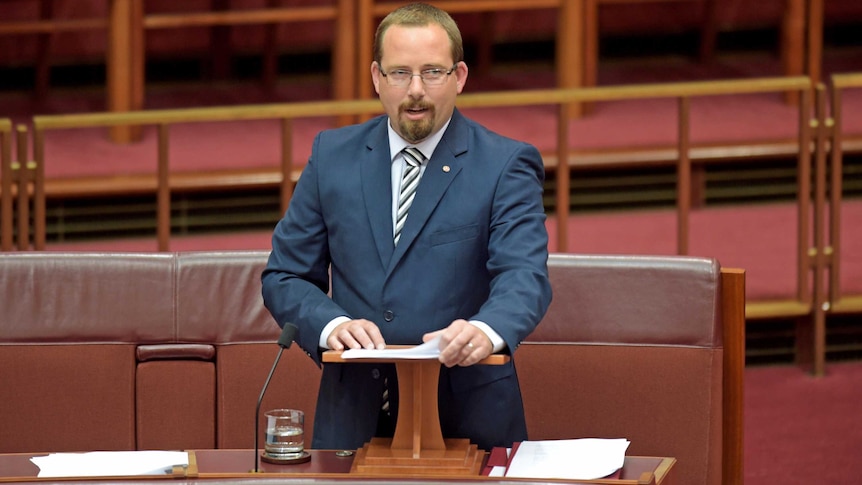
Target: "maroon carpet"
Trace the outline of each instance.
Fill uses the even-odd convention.
[[[794,367],[758,367],[746,369],[745,376],[744,440],[745,444],[745,485],[849,485],[862,483],[858,467],[862,445],[862,413],[859,408],[862,397],[862,362],[830,364],[827,376],[820,378],[811,377]]]

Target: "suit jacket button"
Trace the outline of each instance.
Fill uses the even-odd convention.
[[[387,322],[391,322],[394,318],[394,312],[390,310],[386,310],[383,314],[384,320]]]
[[[372,370],[372,375],[373,379],[379,379],[380,377],[380,373],[379,369],[375,368],[373,369]]]

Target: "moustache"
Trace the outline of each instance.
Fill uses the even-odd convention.
[[[405,103],[401,105],[398,110],[402,112],[412,110],[429,110],[433,108],[432,104],[422,102],[424,103]]]

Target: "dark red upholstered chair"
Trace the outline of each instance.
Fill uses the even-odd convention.
[[[585,256],[553,254],[548,263],[554,294],[550,310],[535,332],[514,353],[526,408],[529,439],[534,440],[593,437],[631,439],[628,454],[638,456],[668,456],[676,458],[675,474],[679,483],[721,485],[741,482],[741,412],[743,351],[738,333],[726,350],[724,332],[731,327],[740,333],[744,319],[744,297],[741,272],[723,272],[715,260],[680,257]],[[731,307],[724,304],[732,298],[737,300]],[[733,281],[738,286],[722,288]]]

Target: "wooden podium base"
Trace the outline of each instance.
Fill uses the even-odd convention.
[[[444,475],[449,476],[479,476],[483,464],[484,453],[466,439],[445,439],[446,450],[423,450],[416,456],[409,450],[392,449],[392,439],[373,437],[371,441],[357,451],[351,469],[351,473],[380,475],[416,476]]]
[[[394,363],[398,374],[399,405],[396,427],[393,438],[374,438],[357,451],[350,472],[365,475],[412,477],[431,476],[479,476],[483,465],[485,452],[465,439],[443,439],[438,410],[438,382],[441,363],[436,359],[382,358],[364,359],[368,362]],[[494,354],[478,363],[483,364],[498,365],[508,362],[509,355]],[[340,352],[328,351],[323,354],[323,362],[345,363]],[[403,346],[390,346],[390,349],[406,348]]]

